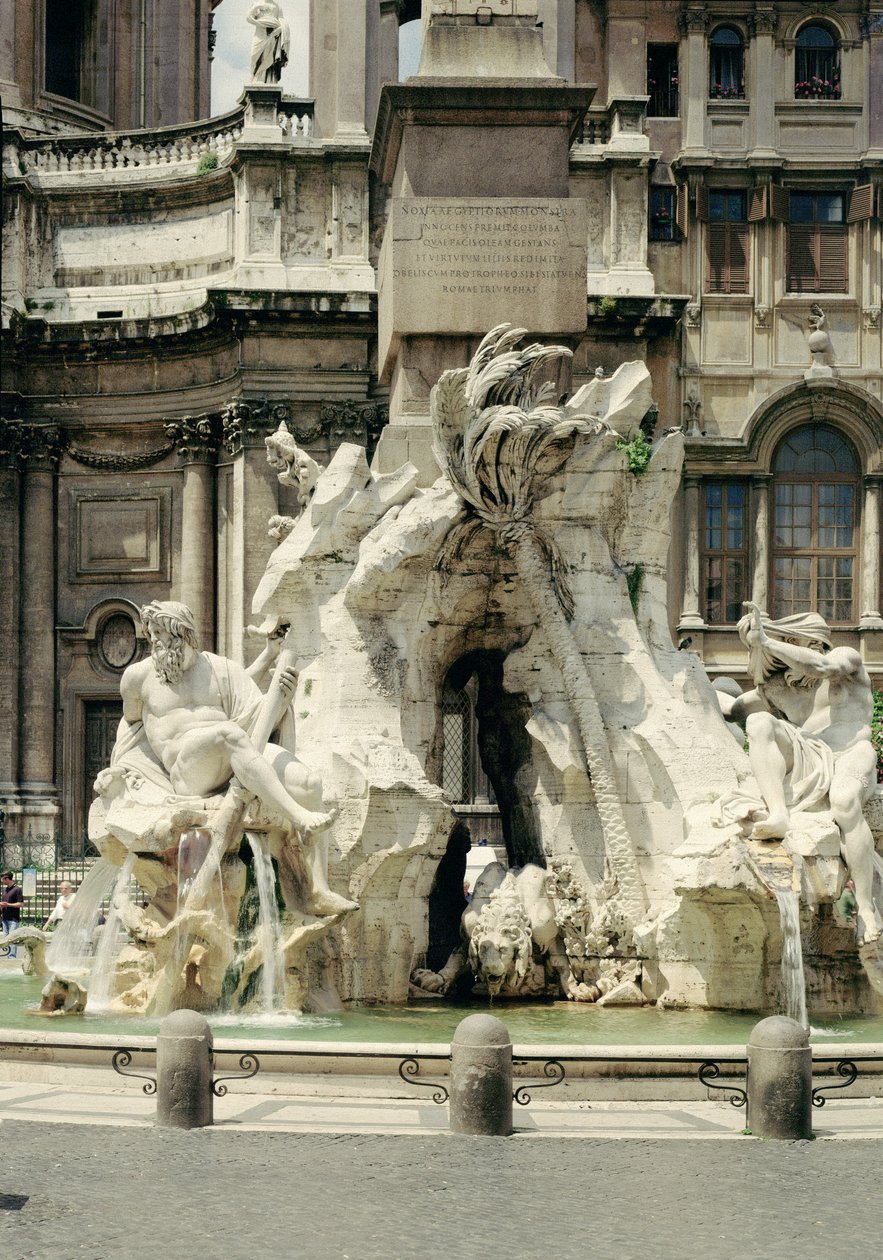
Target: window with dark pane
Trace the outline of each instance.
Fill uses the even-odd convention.
[[[675,200],[676,190],[672,187],[650,187],[650,210],[649,239],[655,241],[671,241],[676,239],[675,226]]]
[[[777,617],[817,610],[830,624],[848,624],[854,620],[855,577],[857,568],[857,510],[860,465],[852,448],[837,430],[825,425],[806,425],[791,432],[778,447],[774,463],[773,528],[772,549],[773,615]]]
[[[459,692],[449,684],[445,685],[442,698],[442,747],[441,786],[454,804],[485,803],[496,804],[496,797],[481,764],[478,748],[478,726],[475,714],[475,680],[471,679]]]
[[[712,33],[709,43],[710,56],[709,61],[709,96],[713,99],[741,99],[745,97],[744,82],[744,42],[742,36],[736,29],[726,26],[720,26]]]
[[[815,191],[811,192],[792,192],[790,196],[790,220],[788,228],[788,289],[792,292],[846,292],[848,288],[848,228],[845,218],[845,195],[841,192]]]
[[[749,288],[749,230],[747,220],[747,194],[745,190],[708,190],[708,206],[706,232],[706,291],[710,293],[747,293]]]
[[[651,117],[676,117],[679,113],[678,45],[674,44],[647,44],[647,92],[650,98],[647,109],[647,115]]]
[[[73,100],[82,101],[82,63],[85,43],[88,0],[45,0],[44,79],[47,92]]]
[[[794,94],[797,99],[840,99],[841,91],[839,56],[836,38],[830,28],[818,23],[809,23],[798,32],[795,49],[795,77]]]
[[[736,481],[705,481],[704,486],[703,559],[705,602],[705,620],[712,625],[735,624],[743,614],[743,602],[748,597],[746,586],[748,572],[747,483]]]

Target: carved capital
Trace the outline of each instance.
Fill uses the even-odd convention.
[[[233,400],[222,410],[221,417],[223,436],[223,444],[228,453],[235,456],[248,447],[261,447],[266,436],[276,430],[282,422],[289,424],[291,409],[288,401],[274,401],[260,400],[248,403],[242,400]]]
[[[869,331],[874,331],[880,329],[881,315],[881,306],[877,305],[863,308],[864,328]]]
[[[701,304],[698,302],[689,302],[685,308],[685,314],[686,324],[688,328],[699,328],[701,325]]]
[[[708,14],[704,5],[691,4],[684,6],[679,16],[679,28],[683,34],[698,33],[703,33],[707,30],[709,22]]]
[[[778,14],[774,8],[759,9],[749,16],[749,23],[753,34],[775,36],[778,26]]]
[[[65,435],[58,426],[43,426],[26,424],[16,421],[2,421],[0,425],[0,465],[26,471],[56,471],[65,447]]]
[[[383,403],[346,401],[327,403],[322,406],[319,419],[322,430],[329,438],[339,441],[350,440],[364,440],[368,449],[373,450],[388,419],[388,409]],[[295,429],[296,436],[300,437],[300,433]]]
[[[769,331],[771,324],[771,307],[763,305],[757,305],[754,310],[755,326],[757,330]]]
[[[199,416],[190,416],[164,422],[163,429],[166,437],[175,446],[178,456],[184,463],[211,462],[216,455],[220,436],[220,423],[218,414],[204,414]]]

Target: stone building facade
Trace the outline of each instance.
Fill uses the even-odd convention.
[[[645,428],[685,427],[687,466],[670,569],[671,630],[716,673],[740,673],[745,657],[734,625],[750,597],[777,616],[818,606],[842,641],[859,647],[879,685],[883,674],[880,543],[883,448],[881,169],[883,162],[883,8],[872,3],[683,3],[679,0],[432,0],[421,19],[502,29],[541,22],[545,65],[513,63],[496,87],[479,65],[439,62],[427,29],[421,74],[398,86],[398,26],[420,15],[420,4],[393,0],[313,0],[308,32],[311,98],[289,99],[274,85],[249,86],[235,111],[206,121],[212,0],[186,5],[99,0],[67,7],[78,53],[59,58],[54,4],[4,0],[0,72],[4,98],[3,401],[0,556],[5,597],[0,607],[0,792],[9,830],[81,835],[95,771],[106,763],[119,713],[119,674],[143,650],[136,609],[149,598],[180,598],[194,609],[206,644],[234,657],[254,655],[249,602],[274,544],[267,519],[294,509],[264,459],[263,437],[285,417],[300,444],[323,463],[342,439],[363,443],[387,469],[410,457],[429,483],[428,391],[441,368],[466,360],[480,333],[481,299],[469,292],[445,315],[421,302],[421,278],[397,292],[393,222],[402,202],[448,198],[565,207],[580,295],[577,316],[501,295],[492,308],[574,348],[572,388],[633,358],[648,363],[657,407]],[[466,755],[476,781],[462,790],[485,809],[478,757]]]

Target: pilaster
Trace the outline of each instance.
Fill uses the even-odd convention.
[[[883,617],[881,613],[881,497],[883,493],[883,473],[867,474],[864,479],[864,506],[861,535],[860,582],[860,629],[883,629]]]
[[[700,477],[688,475],[684,477],[684,585],[682,607],[678,630],[698,629],[702,630],[706,628],[700,605]]]
[[[214,589],[215,557],[215,467],[220,430],[218,415],[200,415],[165,422],[163,426],[166,437],[174,443],[183,469],[182,524],[182,541],[178,572],[173,574],[173,588],[177,587],[177,597],[193,611],[201,646],[211,651],[215,642],[215,612]]]
[[[21,598],[19,610],[19,716],[20,720],[19,789],[23,828],[31,821],[40,833],[45,830],[47,816],[51,818],[58,813],[54,768],[56,690],[55,667],[55,598],[56,546],[55,478],[63,444],[62,432],[54,426],[21,426],[19,456],[24,471],[21,490]]]

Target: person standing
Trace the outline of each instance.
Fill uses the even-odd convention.
[[[43,926],[43,931],[47,931],[51,924],[61,922],[72,905],[75,895],[72,885],[65,880],[60,886],[60,893],[55,906]]]
[[[2,884],[2,900],[0,900],[0,918],[4,936],[8,936],[20,926],[23,897],[22,888],[15,883],[12,872],[4,872],[0,877]],[[13,958],[17,956],[17,949],[13,944],[10,948],[9,957]]]

